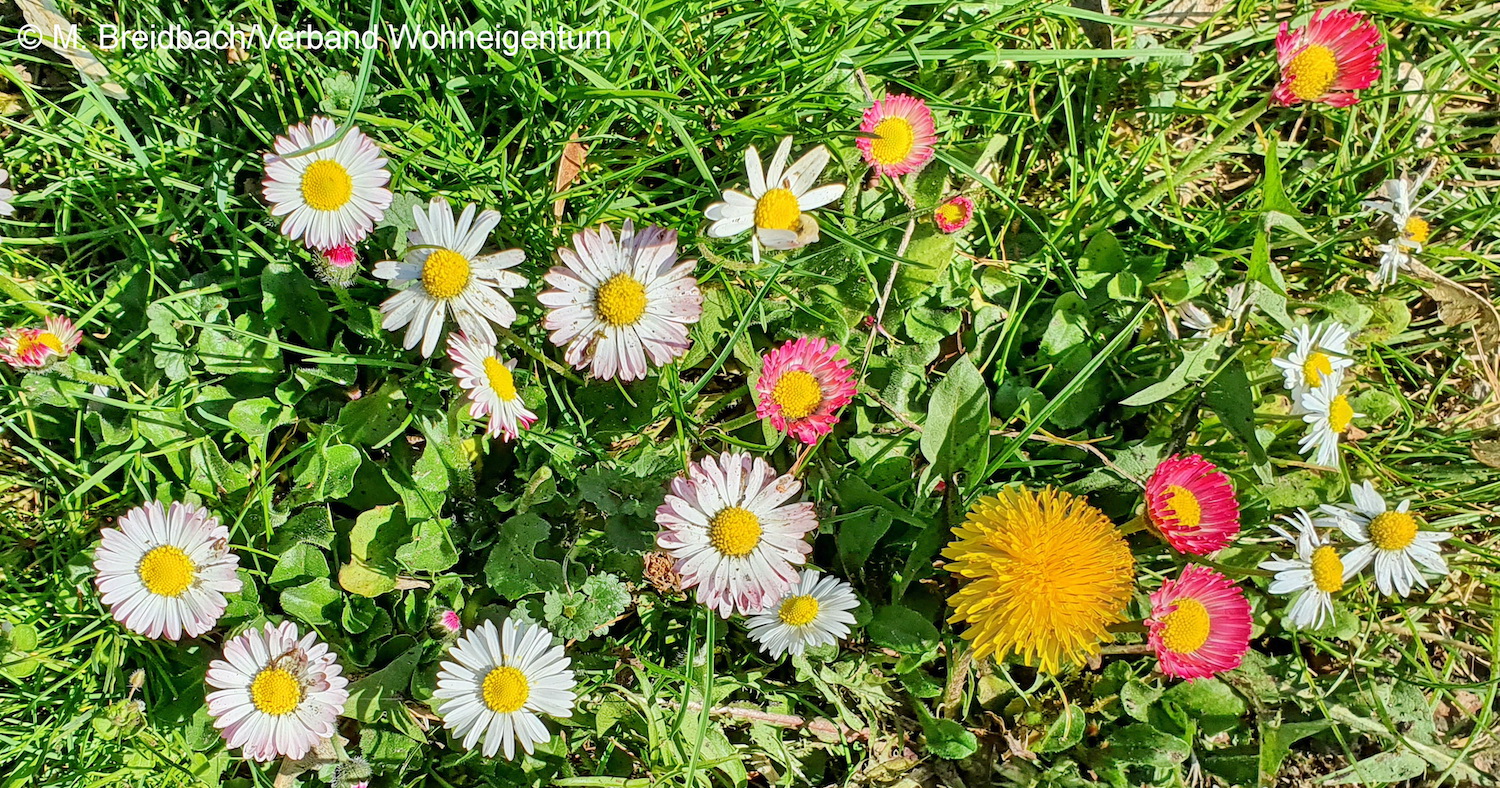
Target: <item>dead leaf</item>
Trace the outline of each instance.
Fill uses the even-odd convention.
[[[40,32],[41,41],[51,49],[71,62],[74,67],[96,84],[111,98],[122,99],[127,95],[124,89],[110,78],[108,69],[81,44],[82,40],[77,27],[58,12],[51,0],[15,0],[28,24]]]
[[[1432,142],[1434,135],[1434,128],[1437,122],[1436,97],[1433,93],[1428,91],[1424,76],[1418,67],[1412,63],[1403,61],[1397,67],[1397,77],[1401,84],[1401,89],[1410,107],[1419,117],[1420,123],[1415,144],[1419,147],[1426,147]]]
[[[1486,401],[1457,421],[1467,423],[1484,414],[1494,410],[1492,399],[1496,392],[1500,392],[1500,313],[1488,298],[1461,284],[1437,273],[1419,261],[1410,260],[1407,268],[1416,278],[1424,282],[1422,289],[1438,306],[1438,317],[1447,326],[1470,325],[1475,350],[1467,356],[1477,367],[1480,378],[1476,383],[1483,383]]]
[[[394,590],[406,590],[425,589],[429,588],[431,584],[429,582],[413,578],[402,576],[398,576],[395,581]]]
[[[1475,459],[1490,467],[1500,468],[1500,440],[1478,440],[1471,444],[1471,452]]]
[[[576,181],[585,163],[588,153],[588,147],[579,141],[576,130],[571,136],[569,141],[564,147],[553,186],[554,193],[560,195]],[[556,219],[561,222],[566,206],[566,198],[558,197],[553,204],[553,212]]]

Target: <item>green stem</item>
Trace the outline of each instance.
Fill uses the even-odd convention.
[[[509,329],[495,326],[495,330],[498,336],[509,341],[529,356],[538,361],[555,373],[577,385],[584,385],[585,381],[570,370],[546,356],[524,339]]]

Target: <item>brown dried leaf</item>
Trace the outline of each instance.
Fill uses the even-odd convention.
[[[122,99],[127,95],[124,89],[111,79],[107,68],[86,49],[81,46],[81,38],[77,27],[60,14],[50,0],[15,0],[28,24],[40,32],[42,42],[55,52],[67,59],[76,68],[96,84],[111,98]]]
[[[1500,468],[1500,440],[1478,440],[1471,444],[1471,452],[1475,459],[1488,466]]]
[[[584,166],[588,153],[587,146],[578,141],[578,133],[574,132],[565,146],[559,164],[553,187],[554,194],[560,194],[568,188],[576,181]],[[566,198],[558,197],[553,204],[553,212],[556,219],[561,222],[566,206]]]

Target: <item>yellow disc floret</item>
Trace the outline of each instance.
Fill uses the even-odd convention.
[[[1369,526],[1369,539],[1374,546],[1382,550],[1395,551],[1403,550],[1415,540],[1418,530],[1417,522],[1413,516],[1405,512],[1387,511],[1373,518]]]
[[[1338,76],[1338,65],[1335,55],[1328,47],[1314,44],[1305,48],[1290,61],[1285,70],[1292,78],[1289,89],[1296,97],[1305,101],[1315,100],[1325,95]]]
[[[483,368],[491,388],[501,401],[508,402],[515,400],[517,395],[512,371],[506,364],[493,357],[486,357],[483,362]]]
[[[611,326],[620,327],[632,325],[639,321],[644,314],[647,306],[646,290],[643,284],[627,273],[620,273],[615,275],[598,288],[595,297],[596,310],[599,318]]]
[[[785,188],[775,188],[767,191],[758,199],[754,214],[754,220],[757,227],[761,229],[794,231],[799,228],[801,212],[798,200],[793,192]]]
[[[731,506],[723,509],[711,519],[708,531],[710,543],[721,555],[738,558],[749,555],[761,542],[762,528],[759,518],[752,512],[738,506]]]
[[[304,202],[315,210],[325,212],[335,211],[344,207],[351,199],[353,192],[353,181],[346,168],[336,160],[324,159],[312,163],[304,170],[301,180],[300,189]]]
[[[802,419],[813,413],[822,402],[824,398],[821,386],[815,376],[805,370],[791,370],[782,374],[771,391],[771,399],[780,409],[786,419]]]
[[[1314,584],[1320,590],[1330,593],[1336,592],[1342,589],[1344,584],[1343,573],[1344,569],[1342,561],[1335,549],[1328,545],[1323,545],[1316,548],[1313,552],[1310,563]]]
[[[1159,631],[1162,642],[1171,651],[1181,654],[1192,654],[1202,647],[1210,635],[1211,621],[1206,607],[1196,599],[1186,597],[1175,600],[1176,608],[1162,618],[1162,625]]]
[[[1201,524],[1202,516],[1201,505],[1196,495],[1188,489],[1178,485],[1169,485],[1164,492],[1165,507],[1171,510],[1177,521],[1176,526],[1180,528],[1196,528]]]
[[[442,300],[455,298],[467,289],[472,275],[470,260],[463,255],[450,249],[440,248],[431,252],[424,262],[421,277],[423,287],[432,298]]]
[[[159,596],[178,597],[192,585],[196,570],[194,563],[179,547],[164,545],[152,549],[143,556],[137,568],[140,580],[148,591]]]
[[[1330,404],[1328,417],[1330,426],[1335,433],[1341,434],[1346,431],[1351,424],[1354,416],[1354,411],[1345,395],[1337,395]]]
[[[901,117],[889,117],[879,122],[874,129],[875,138],[871,140],[870,152],[875,161],[882,165],[895,165],[907,160],[915,146],[915,131],[910,121]]]
[[[524,674],[517,668],[506,666],[493,668],[483,679],[481,690],[482,699],[487,708],[496,713],[513,713],[522,709],[530,696],[529,682]]]
[[[1405,239],[1417,244],[1426,244],[1431,234],[1431,226],[1429,222],[1419,216],[1411,216],[1407,220],[1403,229],[1403,235]]]
[[[789,626],[800,627],[810,624],[816,617],[820,608],[819,602],[812,595],[796,595],[787,597],[781,602],[778,612],[778,619]]]
[[[1302,366],[1304,376],[1309,386],[1313,388],[1321,387],[1323,380],[1326,376],[1332,375],[1333,369],[1330,357],[1320,351],[1314,351],[1309,353]]]
[[[250,685],[250,694],[252,703],[257,710],[267,715],[278,716],[288,714],[296,710],[303,698],[303,688],[295,676],[287,670],[277,667],[268,667],[257,673]]]

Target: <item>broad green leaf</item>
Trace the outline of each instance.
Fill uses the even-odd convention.
[[[340,594],[326,578],[321,578],[302,585],[290,587],[282,591],[280,598],[282,608],[289,614],[309,624],[319,626],[334,623],[338,618],[338,606],[341,600]]]
[[[395,555],[397,562],[409,572],[439,572],[454,566],[459,556],[449,535],[450,519],[421,521],[412,527],[411,541],[397,548]]]
[[[349,695],[341,715],[367,723],[375,722],[387,711],[401,711],[400,697],[407,692],[413,672],[420,661],[422,654],[421,646],[413,646],[379,670],[348,685]]]
[[[1199,679],[1175,684],[1167,689],[1161,696],[1161,701],[1174,703],[1195,717],[1226,717],[1237,718],[1246,713],[1246,702],[1226,684],[1216,679]]]
[[[1087,725],[1086,715],[1082,708],[1073,704],[1068,704],[1060,715],[1048,725],[1042,739],[1032,748],[1034,752],[1042,754],[1059,752],[1069,749],[1082,741]]]
[[[363,460],[363,455],[357,447],[343,444],[334,444],[310,450],[297,465],[293,472],[294,484],[291,496],[296,502],[315,502],[341,499],[349,494],[353,487],[355,477]]]
[[[929,405],[920,443],[922,454],[933,466],[935,472],[942,476],[950,476],[957,471],[984,467],[987,457],[990,421],[989,394],[983,379],[968,356],[962,356],[951,366],[946,375],[934,388]]]
[[[977,738],[972,732],[956,721],[944,718],[936,718],[925,712],[920,715],[928,752],[947,760],[961,760],[975,753],[978,748]]]
[[[886,510],[876,507],[866,507],[853,513],[841,522],[836,536],[840,559],[846,572],[863,575],[865,565],[879,541],[889,530],[893,521],[892,515]]]
[[[1216,413],[1224,425],[1245,447],[1252,463],[1258,466],[1268,465],[1269,461],[1256,429],[1255,406],[1256,396],[1243,363],[1236,358],[1212,381],[1205,394],[1204,403]]]
[[[1205,340],[1201,345],[1188,351],[1177,366],[1163,379],[1141,390],[1121,401],[1122,405],[1137,407],[1152,404],[1175,394],[1190,384],[1204,378],[1211,370],[1227,340],[1226,335],[1216,335]]]
[[[535,554],[537,546],[550,538],[551,526],[539,516],[533,513],[514,516],[499,527],[500,539],[489,555],[484,568],[486,581],[492,590],[506,598],[516,599],[538,592],[559,588],[563,585],[562,566],[555,561],[538,558]]]
[[[936,646],[939,632],[928,618],[909,608],[896,605],[886,605],[877,610],[868,626],[868,633],[871,641],[880,646],[906,654],[916,654],[923,653]]]
[[[296,419],[292,410],[266,397],[261,397],[235,403],[229,412],[228,421],[243,435],[254,443],[259,443],[276,427],[290,423]]]
[[[1321,720],[1273,725],[1263,721],[1258,724],[1260,744],[1259,755],[1259,785],[1263,788],[1270,788],[1276,784],[1276,779],[1282,764],[1290,752],[1291,745],[1300,740],[1330,728],[1333,722],[1326,720]]]
[[[1330,774],[1318,781],[1318,785],[1347,785],[1370,786],[1387,785],[1414,780],[1427,772],[1428,764],[1423,758],[1409,751],[1388,751],[1364,758],[1339,771]]]
[[[329,575],[329,565],[321,550],[311,544],[298,541],[285,550],[277,561],[268,581],[271,586],[279,588],[291,585],[301,584],[313,579],[327,579]]]
[[[589,576],[579,590],[570,592],[555,590],[548,591],[544,597],[543,612],[545,621],[554,634],[566,640],[580,640],[603,633],[604,627],[623,613],[629,606],[631,597],[624,584],[615,575],[604,573]]]
[[[1180,737],[1160,731],[1146,723],[1135,723],[1121,728],[1108,738],[1109,747],[1100,752],[1106,759],[1121,763],[1153,767],[1168,767],[1185,762],[1191,754],[1191,746]]]

